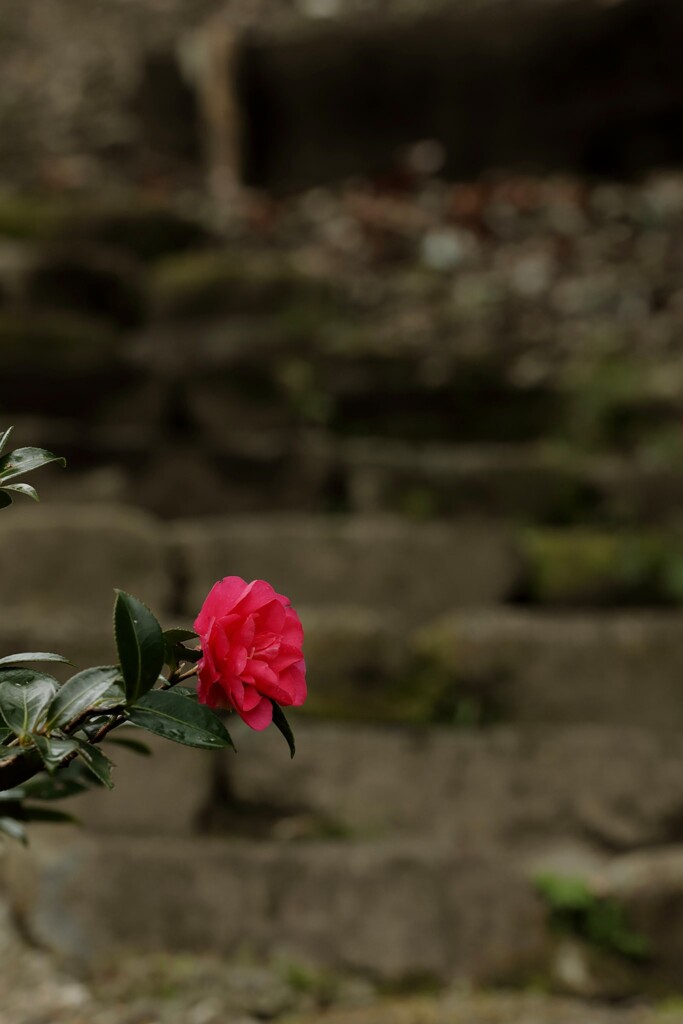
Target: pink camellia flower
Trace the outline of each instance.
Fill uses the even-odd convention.
[[[277,593],[269,583],[258,579],[248,584],[242,578],[231,576],[217,582],[210,591],[193,626],[201,639],[202,657],[198,664],[198,699],[209,706],[234,709],[249,727],[261,731],[271,723],[273,715],[271,700],[282,706],[298,706],[304,703],[307,693],[305,667],[302,650],[303,630],[298,616],[287,598]]]

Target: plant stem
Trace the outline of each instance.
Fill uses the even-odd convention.
[[[0,760],[0,791],[5,791],[21,785],[45,769],[42,761],[35,750],[18,753]],[[127,721],[125,713],[119,712],[103,725],[89,742],[95,744],[100,743],[111,731]],[[159,689],[167,690],[195,675],[198,667],[194,666],[177,675],[171,674],[168,680]],[[82,716],[70,723],[66,731],[73,733],[93,709],[88,709]],[[78,756],[76,750],[65,756],[56,770],[56,772],[65,767]]]

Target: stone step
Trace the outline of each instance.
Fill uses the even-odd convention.
[[[588,1024],[662,1024],[662,1016],[657,1008],[641,1005],[615,1007],[555,997],[537,993],[497,993],[457,992],[443,996],[423,996],[388,1000],[383,1004],[366,1007],[334,1009],[324,1015],[327,1024]],[[320,1014],[294,1014],[291,1024],[318,1024]],[[677,1023],[674,1010],[673,1024]]]
[[[15,912],[34,942],[83,967],[118,949],[206,951],[225,956],[277,957],[397,981],[415,976],[488,982],[527,975],[542,959],[547,945],[544,908],[532,885],[502,857],[453,854],[422,843],[261,843],[202,838],[186,839],[80,836],[71,829],[44,831],[36,827],[28,853],[13,847],[1,861],[2,882]]]
[[[679,616],[673,613],[617,612],[601,613],[512,611],[504,609],[448,615],[410,638],[423,675],[415,674],[425,689],[431,688],[434,714],[441,700],[443,717],[450,712],[451,721],[513,722],[530,724],[584,722],[643,726],[658,729],[680,729],[683,725],[683,696],[680,684],[683,667],[683,644]]]
[[[74,419],[13,416],[16,444],[40,444],[66,455],[70,472],[46,477],[40,490],[47,500],[72,502],[108,499],[139,506],[164,518],[220,514],[228,508],[233,515],[280,511],[405,517],[416,525],[434,519],[456,522],[467,517],[506,519],[510,524],[620,526],[677,525],[683,500],[683,475],[675,463],[588,455],[541,445],[446,445],[433,442],[417,445],[372,438],[339,441],[325,431],[232,431],[229,436],[194,438],[170,446],[162,440],[163,384],[146,382],[138,392],[140,414],[134,422],[94,422],[85,434]],[[181,490],[176,486],[179,473],[186,484]]]
[[[71,619],[110,622],[114,586],[131,592],[160,612],[169,605],[171,585],[167,548],[155,520],[136,509],[104,505],[42,505],[8,509],[0,521],[0,604],[11,610],[10,615],[32,617],[38,634],[43,623],[53,618],[62,626]],[[49,466],[45,473],[60,473],[59,469]]]
[[[435,519],[451,521],[476,516],[508,520],[511,524],[619,526],[678,525],[683,498],[683,474],[677,461],[595,456],[576,450],[533,444],[452,445],[433,442],[414,444],[377,438],[339,440],[323,430],[300,430],[287,434],[276,430],[232,431],[228,436],[210,435],[178,442],[170,449],[163,439],[164,382],[140,381],[134,390],[138,398],[134,425],[104,415],[85,432],[74,419],[13,416],[16,444],[41,444],[66,455],[69,473],[46,478],[41,490],[52,501],[101,500],[102,496],[135,504],[167,519],[193,515],[260,513],[280,511],[405,517],[416,524]],[[179,473],[186,484],[181,490],[176,486]],[[125,401],[133,402],[133,392],[128,390]]]
[[[362,327],[349,329],[349,310],[335,315],[323,310],[318,323],[308,306],[290,322],[286,315],[199,317],[187,323],[156,324],[135,343],[136,361],[150,373],[164,352],[165,373],[181,397],[192,427],[212,436],[225,436],[248,425],[255,430],[323,427],[339,438],[378,436],[392,441],[511,444],[550,438],[586,449],[637,450],[639,446],[677,450],[677,426],[681,413],[680,395],[670,382],[680,380],[680,354],[663,353],[654,366],[628,349],[617,357],[624,382],[614,383],[614,366],[586,352],[578,374],[575,364],[553,346],[557,315],[551,316],[547,342],[530,350],[525,332],[527,323],[513,304],[499,313],[506,326],[499,338],[488,322],[471,327],[458,321],[449,306],[450,295],[415,298],[429,309],[438,299],[445,304],[444,318],[427,330],[396,337],[396,311],[382,319],[361,309],[352,310]],[[394,282],[388,303],[400,302],[401,278]],[[572,355],[586,341],[578,338],[566,345]],[[528,363],[541,365],[529,374]]]
[[[588,843],[598,856],[606,851],[638,849],[680,840],[683,811],[683,734],[616,726],[584,726],[525,729],[505,727],[478,734],[441,729],[375,727],[312,722],[293,716],[298,753],[290,765],[279,736],[260,737],[239,729],[236,734],[239,755],[217,756],[213,798],[205,805],[202,826],[229,834],[239,831],[302,839],[318,835],[364,838],[428,836],[457,850],[499,849],[514,857],[535,846]]]
[[[446,850],[428,842],[255,842],[222,839],[77,835],[73,830],[34,827],[29,850],[8,846],[0,863],[0,884],[15,920],[32,943],[82,971],[122,952],[184,951],[291,963],[352,974],[391,984],[416,982],[528,986],[531,980],[575,994],[612,999],[679,992],[682,926],[683,852],[677,847],[612,858],[585,876],[549,874],[538,856],[532,871],[503,854]],[[583,909],[619,925],[603,939],[585,933],[581,914],[560,938],[555,931],[562,912],[561,898],[540,894],[538,872],[544,873],[546,894],[568,885],[587,894]],[[620,938],[627,936],[643,944],[647,958],[632,958],[619,951]],[[552,866],[552,854],[546,854],[545,867]]]
[[[342,442],[326,456],[344,488],[350,510],[360,514],[398,513],[418,520],[476,514],[504,517],[520,522],[561,523],[593,522],[628,523],[679,521],[683,494],[683,474],[673,465],[615,457],[603,457],[542,445],[446,445],[433,442],[417,445],[372,438]]]
[[[680,683],[683,667],[683,645],[678,617],[671,613],[548,613],[502,609],[459,611],[422,624],[407,624],[402,617],[358,606],[298,607],[304,624],[309,686],[309,699],[299,715],[369,723],[440,724],[456,730],[486,730],[496,725],[557,726],[582,724],[632,726],[668,731],[683,728],[683,706]],[[83,604],[83,578],[67,572],[43,601],[16,587],[20,602],[5,599],[10,610],[0,625],[0,656],[27,650],[54,650],[67,656],[78,666],[110,663],[116,658],[111,627],[112,589],[99,578],[92,605]],[[169,581],[163,574],[123,572],[123,565],[110,581],[123,582],[131,592],[145,596],[164,625],[190,626],[200,602],[183,616],[162,614]],[[143,539],[145,558],[151,553]],[[64,584],[73,579],[73,592]]]
[[[296,605],[325,606],[351,604],[382,610],[389,609],[414,621],[423,621],[446,607],[487,605],[502,600],[514,585],[516,564],[508,533],[496,523],[472,520],[453,525],[430,523],[418,527],[394,517],[366,518],[263,515],[249,518],[207,518],[173,525],[173,552],[187,580],[183,610],[188,614],[198,608],[215,580],[226,574],[267,579]]]
[[[113,199],[69,199],[62,193],[51,199],[44,192],[40,195],[12,194],[4,193],[0,198],[0,238],[27,245],[66,248],[75,245],[76,252],[82,252],[84,246],[97,247],[109,252],[150,262],[210,242],[212,236],[197,220],[189,219],[171,205],[128,193],[125,201]]]
[[[228,723],[239,753],[209,755],[134,733],[151,745],[155,756],[142,764],[139,756],[109,741],[105,749],[115,763],[115,789],[110,795],[95,791],[70,801],[70,809],[94,833],[160,836],[222,835],[302,841],[325,839],[388,841],[418,836],[457,851],[497,850],[519,859],[538,846],[582,845],[598,860],[608,851],[633,851],[680,840],[683,811],[683,741],[680,733],[666,734],[635,727],[582,726],[541,729],[499,728],[477,734],[438,728],[379,727],[313,722],[290,712],[298,749],[293,762],[278,732],[254,734],[232,717]]]

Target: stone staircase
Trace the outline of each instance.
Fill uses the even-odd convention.
[[[121,750],[114,793],[74,800],[84,831],[37,831],[28,857],[12,849],[3,862],[6,891],[28,935],[81,964],[120,946],[277,955],[396,982],[542,983],[586,995],[608,997],[679,990],[683,932],[683,669],[682,400],[678,253],[683,227],[683,182],[673,176],[636,187],[548,181],[432,188],[420,202],[330,194],[322,222],[310,215],[317,197],[292,201],[286,217],[227,242],[171,208],[87,210],[0,204],[0,335],[3,347],[2,417],[18,423],[19,439],[66,453],[70,471],[46,470],[41,507],[7,511],[0,521],[0,654],[36,647],[62,651],[78,663],[110,662],[109,618],[113,585],[141,596],[170,624],[190,622],[215,578],[228,574],[268,578],[300,607],[306,629],[311,701],[294,719],[299,751],[291,765],[279,737],[235,730],[239,756],[210,756],[160,745],[145,767]],[[538,886],[538,876],[585,881],[589,911],[618,907],[618,924],[597,937]],[[333,218],[364,237],[363,256],[339,250]],[[624,955],[624,933],[642,938],[648,955]],[[406,216],[436,206],[444,224]],[[450,263],[434,267],[435,235]]]

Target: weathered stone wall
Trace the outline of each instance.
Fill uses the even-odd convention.
[[[677,4],[635,0],[609,5],[468,2],[407,17],[399,2],[374,5],[391,17],[310,25],[310,15],[354,15],[360,5],[119,0],[0,0],[0,181],[11,190],[0,198],[0,422],[17,424],[16,443],[41,444],[69,457],[69,470],[47,469],[39,485],[45,504],[0,515],[0,654],[35,649],[61,650],[80,665],[113,660],[110,613],[114,585],[144,598],[167,624],[190,622],[214,579],[232,573],[268,578],[292,598],[304,618],[311,699],[293,718],[300,751],[292,764],[278,738],[234,728],[240,755],[212,757],[158,743],[143,771],[130,752],[116,750],[116,790],[73,801],[85,829],[35,832],[29,856],[12,849],[2,859],[3,894],[25,937],[81,969],[118,947],[213,951],[340,969],[392,985],[418,981],[538,984],[608,999],[679,990],[683,931],[683,691],[683,537],[682,179],[662,174],[636,185],[493,175],[454,187],[434,178],[403,144],[442,135],[451,174],[515,160],[622,172],[680,154]],[[241,171],[254,180],[280,185],[391,167],[384,189],[362,184],[307,193],[287,203],[246,195],[228,232],[219,232],[205,196],[212,141],[202,126],[195,86],[211,91],[192,33],[217,13],[239,32],[237,97],[247,120]],[[538,895],[538,874],[583,878],[609,932],[556,931],[558,906]],[[580,93],[570,87],[595,25],[600,31]],[[398,125],[392,108],[414,99]],[[602,60],[620,38],[620,59]]]
[[[682,29],[677,0],[624,0],[612,5],[593,0],[453,0],[441,4],[380,0],[195,0],[191,3],[107,0],[28,0],[21,4],[5,0],[0,5],[0,184],[14,188],[76,189],[95,193],[135,183],[155,192],[181,189],[204,190],[228,136],[229,160],[245,181],[274,189],[297,188],[360,173],[392,177],[403,173],[407,147],[429,138],[441,144],[447,175],[463,179],[494,167],[623,175],[681,162],[680,130],[683,90],[677,57]],[[220,32],[226,32],[226,68],[214,57]]]
[[[27,935],[81,964],[120,945],[251,952],[362,972],[392,983],[409,978],[527,983],[534,978],[594,997],[670,991],[680,986],[683,789],[681,458],[680,244],[683,227],[683,183],[671,174],[634,187],[525,179],[453,187],[431,180],[416,194],[380,195],[366,188],[311,193],[284,208],[260,200],[247,208],[242,229],[227,243],[198,217],[165,205],[6,201],[0,204],[0,331],[3,375],[2,420],[17,420],[19,442],[43,444],[69,456],[68,472],[50,467],[40,481],[44,505],[4,511],[0,520],[0,652],[55,648],[82,664],[112,660],[109,612],[114,585],[140,595],[169,623],[189,623],[214,579],[232,573],[269,578],[293,599],[304,617],[311,697],[294,719],[300,751],[292,765],[277,738],[235,729],[240,755],[213,758],[161,745],[143,772],[130,754],[117,751],[117,789],[74,803],[85,832],[36,834],[30,859],[12,853],[2,864],[6,894]],[[614,899],[650,955],[629,960],[614,937],[602,948],[580,931],[559,942],[534,880],[540,874],[581,876],[598,899]]]

